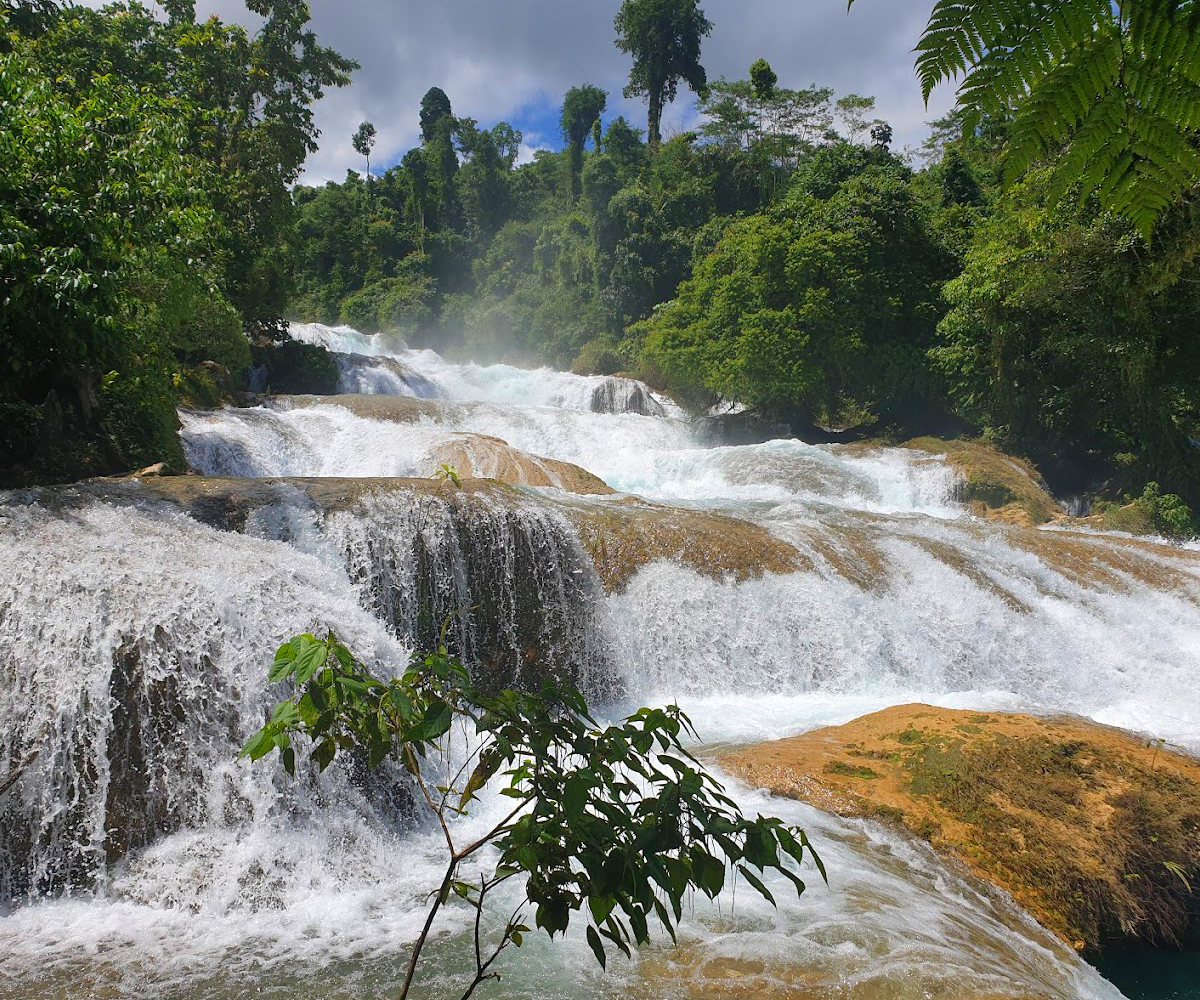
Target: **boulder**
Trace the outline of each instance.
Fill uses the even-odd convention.
[[[694,423],[704,441],[714,446],[736,446],[762,444],[768,441],[795,437],[788,425],[753,409],[744,410],[700,417]]]
[[[666,411],[644,383],[632,379],[616,376],[605,377],[593,390],[590,402],[591,412],[615,414],[627,413],[661,418],[666,416]]]
[[[1040,718],[1025,715],[946,710],[923,705],[904,705],[868,715],[850,723],[727,753],[721,763],[740,779],[840,815],[876,819],[928,841],[938,851],[963,863],[971,873],[1007,892],[1045,926],[1077,949],[1093,953],[1118,943],[1175,946],[1196,932],[1200,884],[1200,761],[1153,741],[1073,717]]]
[[[574,493],[595,495],[614,494],[614,490],[598,477],[571,463],[530,455],[513,447],[500,438],[468,433],[454,433],[433,453],[434,462],[452,467],[462,478],[490,479],[513,485],[554,488]]]
[[[1026,461],[1003,453],[982,441],[965,439],[945,440],[929,437],[923,437],[906,442],[903,447],[941,457],[962,475],[957,499],[969,505],[974,513],[988,519],[1028,527],[1037,526],[1064,517],[1064,511],[1050,493],[1037,470]]]
[[[573,504],[564,509],[575,524],[580,541],[589,554],[607,592],[621,592],[640,568],[658,560],[676,561],[704,575],[718,579],[729,577],[741,581],[768,573],[787,573],[811,569],[814,563],[793,546],[772,536],[764,527],[739,519],[698,510],[660,506],[628,496],[601,504]]]

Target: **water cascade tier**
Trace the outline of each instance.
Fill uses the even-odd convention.
[[[440,866],[440,836],[419,817],[402,776],[341,769],[295,782],[233,758],[275,699],[264,677],[275,644],[293,632],[332,629],[382,671],[398,669],[442,629],[484,685],[499,687],[571,678],[609,718],[642,704],[678,700],[699,727],[706,759],[734,744],[792,735],[910,702],[981,711],[1072,712],[1200,751],[1200,551],[1098,532],[992,524],[971,516],[955,469],[932,451],[738,438],[689,421],[672,402],[633,380],[460,363],[349,329],[297,323],[293,335],[338,354],[341,396],[261,398],[243,406],[180,414],[191,476],[99,481],[0,495],[0,995],[152,997],[378,997],[394,993]],[[830,869],[830,887],[808,872],[809,890],[798,903],[779,885],[775,911],[743,887],[687,914],[677,948],[663,942],[601,973],[580,934],[552,944],[538,936],[504,966],[488,997],[666,997],[1119,998],[1119,991],[1010,901],[982,889],[921,845],[863,820],[843,819],[730,782],[740,805],[804,825]],[[446,996],[468,940],[468,913],[451,908],[433,939],[435,976],[417,995]],[[466,829],[503,815],[504,799],[486,792]]]

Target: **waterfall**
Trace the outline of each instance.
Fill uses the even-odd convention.
[[[407,649],[362,608],[346,576],[285,544],[226,535],[179,515],[165,515],[90,503],[80,507],[4,506],[0,512],[0,687],[0,759],[22,772],[0,800],[0,901],[40,892],[78,891],[107,884],[111,864],[177,830],[242,827],[290,808],[267,775],[234,762],[237,747],[263,722],[270,703],[263,668],[280,642],[295,632],[334,629],[366,659],[403,665]],[[321,795],[361,798],[336,774]],[[70,554],[48,562],[46,552]]]
[[[293,336],[336,352],[345,396],[266,399],[259,405],[181,414],[184,449],[198,476],[83,483],[0,495],[0,789],[0,992],[7,996],[86,995],[211,1000],[239,995],[369,997],[394,993],[440,863],[441,835],[421,823],[400,775],[365,776],[339,764],[319,780],[286,781],[274,766],[237,764],[235,753],[282,692],[266,685],[265,668],[277,643],[298,631],[334,628],[359,656],[387,672],[433,641],[442,625],[481,683],[492,688],[568,677],[586,689],[602,718],[678,698],[710,745],[786,736],[910,700],[982,710],[1071,711],[1200,750],[1200,550],[1071,530],[1029,530],[979,522],[957,499],[962,479],[939,457],[901,449],[811,445],[786,437],[720,436],[636,381],[453,362],[348,328],[294,323]],[[733,784],[731,792],[745,811],[777,814],[808,829],[830,869],[831,887],[806,872],[809,890],[798,903],[775,883],[778,911],[739,889],[686,913],[677,949],[661,943],[601,973],[580,934],[552,943],[533,935],[490,994],[496,997],[722,996],[743,986],[761,996],[1120,998],[1094,970],[1005,899],[978,889],[927,849],[869,822],[849,822]],[[510,483],[434,479],[451,446],[485,441],[507,459],[488,468]],[[439,976],[454,976],[469,932],[467,914],[452,907],[431,943]],[[493,789],[461,824],[481,832],[506,806]],[[617,492],[573,488],[566,464]],[[447,992],[441,980],[421,986],[430,1000]],[[527,462],[555,473],[532,483]]]

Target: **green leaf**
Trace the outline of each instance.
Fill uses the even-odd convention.
[[[588,925],[586,934],[588,943],[601,967],[606,969],[606,954],[599,935],[593,926]]]
[[[774,897],[761,879],[757,876],[745,865],[738,865],[738,872],[769,902],[773,905],[776,905]]]
[[[308,635],[303,635],[293,642],[298,643],[295,660],[296,682],[300,684],[306,684],[318,670],[325,665],[329,655],[326,644]]]
[[[593,895],[589,897],[589,908],[593,919],[597,925],[602,925],[607,919],[615,907],[616,901],[610,897]]]
[[[296,655],[291,641],[280,646],[275,656],[268,678],[270,682],[274,683],[284,680],[294,671]]]
[[[327,739],[317,743],[312,752],[312,756],[316,761],[321,772],[325,770],[333,760],[336,754],[336,746],[332,740]]]
[[[563,800],[564,811],[569,821],[577,820],[582,816],[588,799],[589,789],[589,781],[586,775],[577,772],[569,777],[564,787]]]

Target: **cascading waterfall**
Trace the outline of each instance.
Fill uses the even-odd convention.
[[[187,519],[93,504],[77,509],[49,510],[40,506],[0,508],[4,544],[0,552],[0,760],[23,773],[0,800],[0,899],[105,885],[110,864],[178,829],[239,828],[289,808],[273,781],[233,762],[238,745],[261,724],[270,701],[261,667],[289,631],[335,629],[370,659],[403,664],[406,648],[360,607],[350,581],[318,560],[279,543],[235,538]],[[349,788],[335,779],[323,793],[343,797]],[[70,553],[69,558],[47,562],[48,552]]]
[[[548,369],[528,370],[506,365],[449,364],[431,350],[409,350],[401,341],[384,334],[363,334],[349,327],[328,327],[321,324],[292,324],[291,333],[296,340],[326,348],[338,358],[341,393],[378,393],[425,398],[439,398],[523,406],[538,406],[607,413],[633,413],[650,416],[682,416],[682,412],[671,400],[658,396],[646,385],[633,379],[604,376],[581,377]]]
[[[0,497],[0,788],[0,859],[3,863],[0,994],[212,998],[242,995],[375,997],[394,991],[438,866],[439,837],[412,821],[404,788],[333,771],[314,785],[234,763],[235,751],[272,701],[263,669],[280,638],[302,629],[335,628],[362,657],[397,666],[450,618],[452,640],[486,682],[498,686],[570,675],[609,713],[678,697],[713,744],[786,735],[912,699],[979,709],[1069,710],[1200,748],[1200,554],[1080,532],[1019,532],[975,521],[955,499],[956,474],[937,458],[895,449],[863,451],[784,440],[722,448],[640,384],[500,366],[455,365],[386,337],[299,323],[292,334],[338,353],[344,391],[371,398],[264,400],[260,406],[181,415],[187,458],[207,478],[85,485]],[[508,963],[491,997],[698,996],[732,995],[872,998],[1119,998],[1097,973],[1005,901],[975,889],[926,850],[869,823],[849,823],[736,786],[741,805],[803,824],[821,847],[832,881],[772,910],[745,891],[696,908],[685,921],[678,950],[662,944],[601,974],[580,935],[552,944],[539,937]],[[706,573],[703,557],[652,560],[605,594],[572,518],[634,517],[627,498],[498,487],[459,489],[430,479],[444,447],[466,435],[588,470],[621,494],[752,521],[793,554],[794,573]],[[441,973],[420,996],[446,994],[465,923],[450,913],[432,953]],[[463,824],[483,826],[504,805],[488,796]]]

